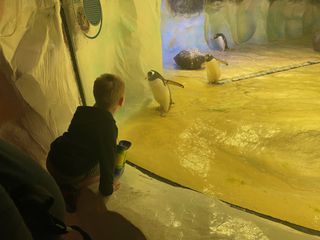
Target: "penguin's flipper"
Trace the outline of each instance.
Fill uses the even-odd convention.
[[[171,80],[165,79],[165,82],[168,84],[174,85],[179,87],[184,88],[184,85],[181,84],[177,82]]]
[[[225,61],[218,58],[215,58],[217,61],[228,66],[229,65],[228,62]]]
[[[166,79],[165,79],[161,77],[160,79],[161,79],[164,86],[168,86],[167,85],[166,83],[167,83]]]

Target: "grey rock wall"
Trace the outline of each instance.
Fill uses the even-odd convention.
[[[320,29],[320,1],[304,0],[299,1],[293,0],[277,0],[273,1],[267,0],[250,0],[236,1],[229,0],[225,1],[209,1],[205,7],[206,19],[205,26],[206,36],[206,40],[210,48],[215,49],[216,47],[213,39],[216,33],[222,32],[226,37],[231,47],[235,45],[248,42],[253,43],[262,43],[275,40],[284,40],[300,38],[312,34],[315,30]]]

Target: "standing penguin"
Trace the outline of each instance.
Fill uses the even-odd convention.
[[[147,79],[148,79],[151,90],[155,99],[160,105],[160,107],[161,115],[164,116],[166,112],[168,112],[170,108],[173,103],[170,89],[168,84],[171,84],[183,88],[185,87],[181,84],[164,78],[161,74],[154,70],[150,70],[147,74]]]
[[[216,83],[220,79],[221,75],[220,64],[224,64],[227,65],[229,64],[225,61],[215,58],[214,58],[210,61],[206,62],[206,65],[207,79],[211,84]]]
[[[214,39],[219,47],[220,51],[226,51],[224,50],[229,49],[226,37],[225,36],[223,33],[217,33],[214,38]]]

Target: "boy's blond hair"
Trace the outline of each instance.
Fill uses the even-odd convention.
[[[123,96],[124,92],[125,85],[121,78],[115,75],[106,73],[100,76],[96,79],[94,83],[93,92],[96,103],[97,106],[108,109],[116,105],[122,96]]]

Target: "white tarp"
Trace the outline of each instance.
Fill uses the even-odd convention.
[[[68,51],[64,40],[60,16],[60,6],[59,1],[42,1],[18,0],[16,1],[6,0],[1,2],[0,8],[3,15],[0,20],[0,45],[15,74],[12,79],[1,79],[1,81],[15,82],[11,86],[18,96],[22,96],[20,102],[20,106],[25,106],[23,112],[19,116],[3,121],[0,127],[0,136],[5,139],[19,146],[40,161],[44,161],[51,141],[59,134],[65,130],[70,119],[76,107],[79,103],[78,92]],[[10,102],[4,104],[10,105]]]

